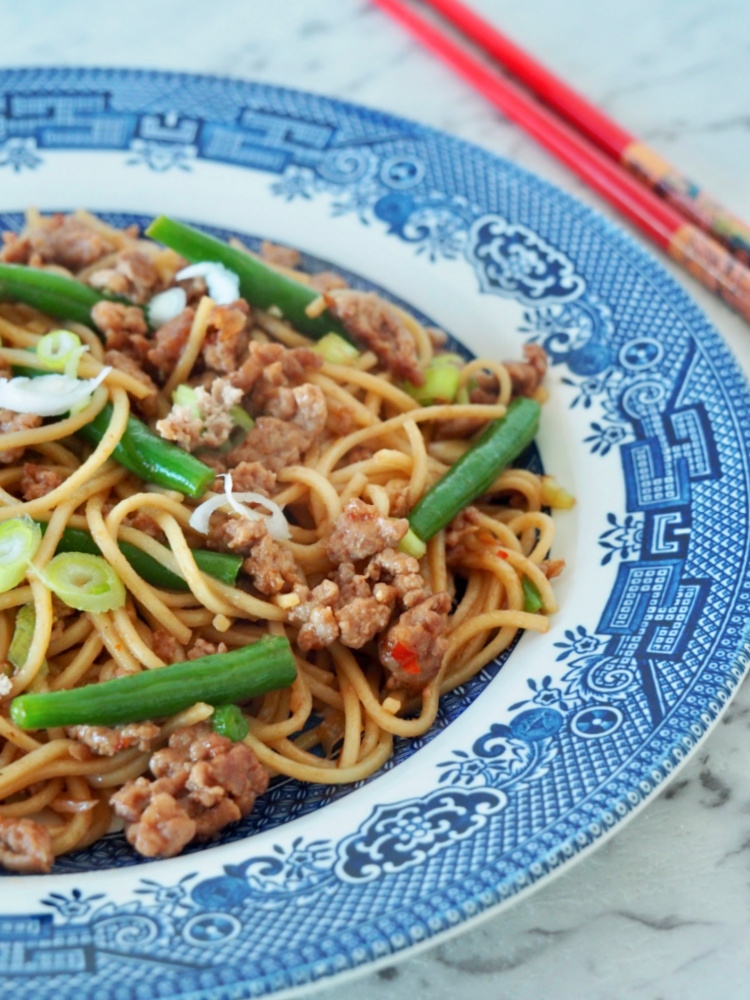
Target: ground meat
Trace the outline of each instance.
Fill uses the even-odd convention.
[[[121,351],[137,359],[144,358],[149,348],[149,343],[146,337],[148,330],[143,310],[135,306],[128,306],[122,303],[102,301],[94,306],[91,313],[94,322],[100,331],[104,334],[106,347],[112,350]]]
[[[158,409],[158,403],[156,397],[158,387],[151,377],[143,370],[137,360],[130,355],[118,350],[107,350],[104,355],[104,363],[125,374],[129,375],[145,386],[149,391],[149,395],[133,401],[134,406],[148,418],[156,416]]]
[[[241,299],[229,305],[215,306],[210,312],[207,323],[207,333],[201,353],[207,368],[222,374],[228,374],[236,371],[247,350],[249,339],[249,326],[250,308],[246,302]]]
[[[540,563],[539,567],[549,581],[560,575],[564,569],[566,564],[564,560],[559,559],[555,560],[551,560],[547,559]]]
[[[158,524],[154,519],[143,511],[136,511],[131,514],[127,514],[121,521],[124,526],[131,527],[142,532],[159,541],[163,542],[165,537]]]
[[[160,734],[159,726],[151,722],[141,722],[128,724],[117,728],[89,725],[79,725],[67,727],[66,732],[68,737],[84,744],[96,754],[102,756],[111,756],[123,750],[136,746],[143,751],[151,751],[153,743]]]
[[[119,296],[137,304],[145,303],[154,295],[161,283],[160,275],[150,256],[142,251],[136,250],[125,250],[119,254],[113,264],[89,274],[87,281],[89,285],[108,294]]]
[[[147,354],[148,361],[152,364],[159,374],[162,380],[166,380],[180,358],[190,333],[195,313],[193,307],[188,307],[177,316],[165,323],[155,332],[152,345]]]
[[[445,542],[448,565],[454,565],[466,556],[466,539],[477,533],[480,523],[480,512],[475,506],[468,506],[451,521],[446,530]]]
[[[241,742],[235,743],[213,732],[207,723],[174,732],[168,746],[152,755],[150,768],[155,780],[151,781],[143,777],[128,782],[110,799],[116,814],[125,820],[127,841],[146,857],[173,857],[193,839],[203,840],[212,836],[225,826],[250,812],[257,796],[267,790],[268,774],[251,749]]]
[[[298,269],[300,264],[300,255],[297,250],[284,246],[275,244],[267,240],[261,242],[260,253],[262,259],[270,264],[290,269]]]
[[[4,231],[2,234],[2,247],[0,250],[0,261],[7,263],[27,264],[31,251],[30,241],[26,237],[22,237],[11,231]]]
[[[228,379],[218,378],[213,381],[209,392],[202,386],[196,387],[194,405],[174,405],[167,417],[156,423],[156,430],[165,440],[174,441],[190,452],[199,446],[214,448],[226,443],[234,426],[234,421],[230,413],[231,409],[239,404],[242,397],[242,391],[234,387]]]
[[[251,462],[243,461],[231,469],[233,489],[238,492],[255,492],[265,496],[270,497],[276,485],[276,475],[257,461]]]
[[[5,246],[0,256],[2,260],[39,266],[45,264],[55,264],[75,272],[89,266],[106,255],[114,251],[115,247],[105,236],[74,217],[57,214],[42,219],[39,224],[30,228],[24,237],[5,238]]]
[[[262,413],[267,392],[282,386],[290,387],[301,384],[305,380],[307,370],[319,368],[324,362],[321,355],[306,347],[289,349],[278,343],[260,343],[252,340],[249,344],[247,357],[238,370],[231,375],[233,383],[242,389],[244,393],[251,393],[251,409],[253,413]]]
[[[210,655],[214,655],[218,653],[225,653],[229,650],[227,646],[223,641],[217,644],[204,639],[202,637],[198,637],[187,651],[186,656],[186,660],[195,660]]]
[[[430,597],[430,590],[421,574],[418,559],[392,548],[387,548],[375,554],[368,564],[366,571],[367,578],[376,581],[383,580],[395,589],[402,607],[408,609]]]
[[[302,429],[295,424],[273,417],[263,416],[258,418],[241,443],[228,454],[228,466],[232,467],[244,462],[252,463],[257,462],[273,473],[277,473],[288,466],[298,464],[303,453],[309,447],[310,441]]]
[[[268,595],[291,591],[294,585],[304,584],[305,580],[304,575],[290,551],[277,542],[266,533],[252,548],[250,554],[243,563],[243,569],[251,578],[256,589],[262,593]]]
[[[539,344],[530,343],[525,345],[523,350],[525,361],[521,362],[504,362],[511,378],[513,395],[533,396],[540,384],[546,372],[547,366],[547,357],[545,351]]]
[[[321,294],[339,289],[345,289],[349,287],[347,281],[340,275],[332,271],[325,270],[312,275],[311,274],[309,283],[311,288]]]
[[[216,514],[211,517],[207,543],[209,548],[221,551],[229,550],[243,556],[250,556],[253,546],[267,534],[267,529],[264,521],[238,517],[226,517]]]
[[[324,294],[329,311],[355,339],[373,351],[384,366],[398,379],[407,379],[415,385],[423,385],[424,373],[420,367],[415,340],[412,334],[389,304],[374,293],[355,290],[335,290]]]
[[[17,413],[7,409],[0,409],[0,434],[6,434],[38,427],[42,424],[42,419],[39,415]],[[20,447],[0,451],[0,464],[11,464],[17,462],[22,456],[25,449]]]
[[[394,588],[378,582],[373,588],[366,577],[357,573],[352,563],[344,563],[334,572],[334,579],[325,580],[311,591],[302,587],[295,587],[295,591],[301,599],[301,603],[289,611],[289,623],[301,625],[296,644],[303,650],[323,648],[337,639],[350,648],[361,648],[387,626],[394,608],[397,594]]]
[[[156,655],[166,663],[177,663],[185,660],[185,653],[183,647],[176,638],[172,634],[161,628],[157,628],[152,635],[151,648]]]
[[[386,686],[391,689],[398,688],[413,694],[420,691],[439,671],[447,646],[446,630],[447,626],[447,614],[451,606],[450,596],[443,592],[429,597],[401,615],[399,619],[379,639],[379,653],[381,662],[390,675]]]
[[[408,530],[408,521],[404,519],[394,520],[380,515],[375,507],[355,498],[348,502],[342,513],[334,520],[326,548],[329,559],[335,563],[350,562],[365,558],[397,544],[404,536]]]
[[[489,404],[493,404],[497,402],[500,388],[499,381],[496,375],[489,371],[477,371],[473,377],[474,383],[474,387],[470,390],[469,397],[471,402],[480,405]]]
[[[0,865],[9,870],[21,873],[50,873],[54,858],[50,834],[44,826],[27,818],[10,818],[0,817]]]
[[[26,462],[23,467],[23,472],[21,480],[21,491],[24,501],[30,501],[45,496],[64,482],[65,477],[58,472],[35,464]]]

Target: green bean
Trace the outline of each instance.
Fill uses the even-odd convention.
[[[159,216],[147,229],[145,235],[159,241],[175,251],[192,263],[207,261],[220,263],[239,277],[241,295],[249,302],[265,310],[276,307],[285,319],[297,330],[317,340],[331,332],[337,333],[347,341],[352,340],[340,323],[327,313],[314,317],[307,316],[306,307],[319,297],[319,293],[305,285],[289,278],[252,256],[200,231],[164,216]]]
[[[256,696],[291,685],[296,676],[296,665],[288,640],[280,636],[267,636],[257,642],[241,648],[73,689],[17,696],[11,703],[10,714],[14,723],[24,729],[34,729],[75,725],[115,725],[167,717],[185,710],[198,702],[220,705],[244,702]]]
[[[536,401],[526,397],[518,397],[509,406],[505,416],[491,422],[478,440],[421,498],[408,516],[411,529],[422,541],[427,541],[450,522],[459,512],[488,490],[502,470],[528,446],[537,432],[541,407]]]
[[[17,264],[0,263],[0,299],[24,303],[57,318],[73,321],[92,326],[91,310],[99,302],[107,298],[89,286],[74,279],[48,271]]]
[[[214,480],[216,472],[195,457],[156,435],[143,423],[131,415],[128,419],[125,430],[111,455],[117,462],[147,482],[169,489],[176,490],[194,498],[200,497]],[[75,433],[89,443],[95,445],[99,443],[108,429],[112,414],[112,405],[108,403],[93,420]]]
[[[160,588],[182,591],[188,591],[189,587],[186,581],[140,548],[125,541],[118,541],[118,546],[136,572],[148,583]],[[242,557],[232,554],[200,549],[193,549],[192,553],[197,565],[200,570],[230,586],[234,585],[242,562]],[[74,528],[65,528],[55,553],[80,552],[95,555],[101,555],[101,551],[89,532]],[[40,521],[43,533],[47,527],[46,523]]]

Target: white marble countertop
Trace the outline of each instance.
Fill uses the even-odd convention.
[[[717,727],[667,789],[612,840],[532,896],[453,938],[358,980],[325,988],[320,1000],[343,1000],[355,993],[362,1000],[446,1000],[461,995],[483,1000],[698,1000],[720,995],[725,1000],[745,1000],[750,992],[750,683],[746,682]],[[189,0],[125,0],[117,4],[78,0],[53,5],[47,0],[0,0],[0,66],[113,65],[227,74],[320,92],[392,111],[448,131],[516,161],[612,216],[608,207],[364,0],[214,0],[208,5]],[[750,22],[746,0],[534,0],[470,0],[482,12],[624,124],[726,201],[739,215],[750,219]],[[750,372],[750,328],[665,260],[726,338],[746,372]]]

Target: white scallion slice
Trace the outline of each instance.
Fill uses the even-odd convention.
[[[187,302],[187,296],[185,290],[180,287],[175,287],[158,294],[151,299],[148,305],[148,317],[151,327],[156,329],[176,317],[185,309]]]
[[[205,501],[194,510],[189,522],[190,527],[202,534],[208,534],[210,517],[216,510],[228,508],[236,512],[242,517],[253,520],[266,520],[269,535],[276,539],[290,539],[289,525],[280,506],[267,497],[255,492],[233,492],[231,472],[224,476],[225,490],[223,494],[216,494]],[[245,505],[252,502],[267,509],[268,514]]]
[[[41,581],[67,605],[81,611],[104,612],[122,607],[126,600],[126,591],[123,583],[115,571],[103,557],[87,553],[69,552],[55,556],[40,573]]]
[[[42,532],[40,526],[27,516],[0,522],[0,593],[4,593],[14,588],[24,579],[31,560],[37,552],[42,539]]]
[[[77,379],[64,374],[53,374],[32,378],[20,376],[9,379],[0,379],[0,408],[5,408],[18,413],[29,413],[44,417],[49,416],[58,416],[76,409],[79,403],[88,398],[113,369],[109,366],[102,369],[96,377],[91,379]]]
[[[240,297],[239,277],[232,271],[220,263],[211,261],[203,261],[188,266],[177,273],[176,280],[182,280],[195,277],[201,277],[205,279],[209,295],[217,305],[225,305],[235,301]]]
[[[79,359],[89,348],[83,347],[79,336],[73,332],[63,329],[58,329],[44,335],[37,344],[36,351],[38,357],[51,371],[62,372],[75,378]]]

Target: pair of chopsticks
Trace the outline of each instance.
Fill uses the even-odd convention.
[[[750,323],[750,270],[744,262],[750,263],[750,229],[657,154],[611,120],[458,0],[423,0],[423,5],[433,9],[525,85],[520,87],[451,36],[446,29],[417,12],[406,0],[374,0],[375,4],[402,23],[416,38],[448,63],[478,91],[607,200],[679,264]]]

